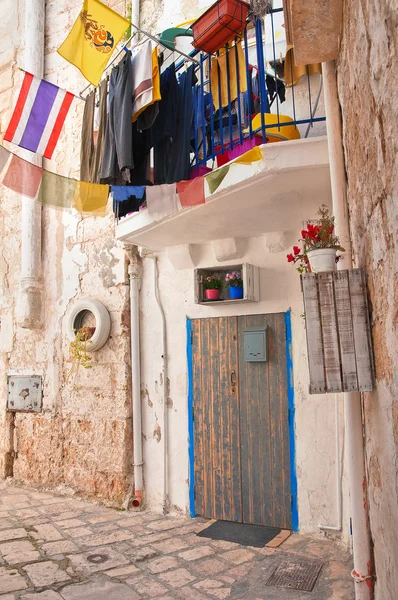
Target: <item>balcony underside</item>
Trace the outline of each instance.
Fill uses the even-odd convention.
[[[270,232],[299,230],[303,221],[315,218],[317,208],[323,203],[331,206],[331,196],[327,138],[322,137],[266,145],[262,146],[263,160],[250,166],[234,165],[216,192],[207,196],[205,204],[181,210],[177,214],[155,222],[148,213],[147,209],[129,216],[120,222],[117,229],[117,239],[158,251],[168,247],[183,244],[199,244],[226,238],[245,238],[259,236]]]

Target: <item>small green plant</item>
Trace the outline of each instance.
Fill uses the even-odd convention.
[[[68,372],[66,380],[70,380],[72,377],[76,378],[80,367],[87,369],[93,368],[91,362],[92,358],[88,353],[88,345],[89,341],[94,334],[95,328],[85,326],[75,331],[75,339],[70,342],[69,351],[69,362],[73,363],[69,372]]]
[[[221,290],[223,286],[223,280],[213,274],[211,274],[203,276],[202,281],[203,286],[204,290]]]

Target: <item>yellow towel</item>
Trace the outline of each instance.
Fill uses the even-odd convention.
[[[284,75],[286,86],[290,87],[296,85],[299,79],[304,75],[312,75],[316,73],[322,73],[322,68],[321,63],[317,63],[308,65],[296,65],[294,61],[294,50],[293,46],[288,46],[287,48],[284,67]]]
[[[211,81],[213,101],[216,111],[220,108],[219,89],[218,66],[220,73],[221,99],[222,107],[228,106],[228,86],[227,82],[228,78],[227,67],[227,53],[224,47],[220,50],[220,54],[218,58],[213,58],[211,65]],[[240,42],[228,49],[228,56],[230,91],[230,101],[235,100],[238,96],[237,71],[236,56],[238,59],[239,85],[239,91],[243,92],[247,91],[247,84],[244,53]]]

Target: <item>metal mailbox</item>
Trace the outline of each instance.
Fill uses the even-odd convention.
[[[265,327],[249,328],[244,331],[244,358],[245,362],[266,362],[268,358],[267,329],[266,325]]]

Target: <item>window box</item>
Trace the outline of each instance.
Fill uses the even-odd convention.
[[[259,268],[253,265],[246,263],[224,266],[217,266],[206,268],[195,269],[194,273],[195,279],[195,303],[210,305],[230,303],[257,302],[260,300],[259,287]],[[227,273],[232,271],[240,271],[242,275],[243,285],[243,298],[230,298],[229,288],[225,285],[221,291],[220,299],[216,300],[207,300],[203,284],[203,277],[207,276],[211,274],[224,280]]]
[[[193,23],[192,28],[194,35],[193,47],[211,54],[233,39],[239,33],[245,28],[249,4],[241,0],[218,0],[215,4],[210,7],[203,15]]]

